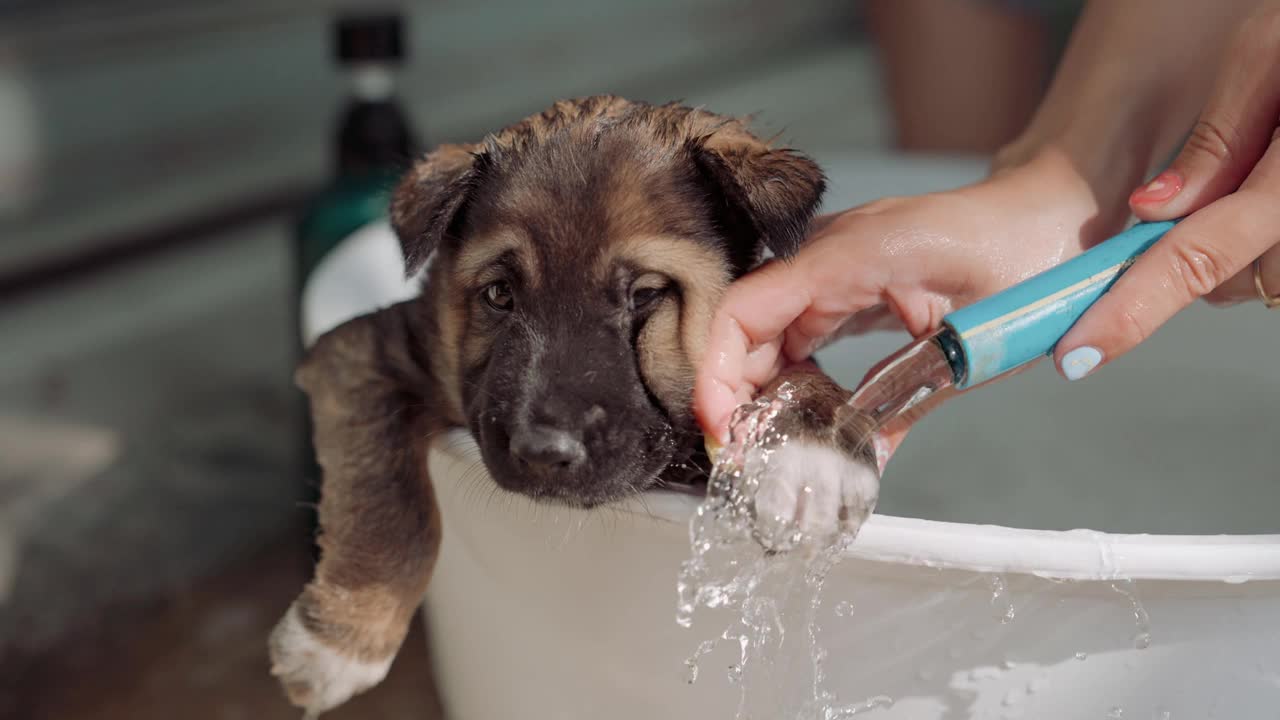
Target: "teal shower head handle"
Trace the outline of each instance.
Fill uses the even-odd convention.
[[[962,390],[996,378],[1052,353],[1060,340],[1083,315],[1139,257],[1173,227],[1176,221],[1138,223],[1076,257],[995,295],[949,314],[943,320],[943,327],[934,338],[945,354],[954,374],[954,386]]]

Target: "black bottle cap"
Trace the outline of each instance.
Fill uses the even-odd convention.
[[[397,61],[403,59],[402,25],[401,16],[389,12],[377,14],[348,14],[339,17],[336,26],[336,51],[339,62],[346,63],[365,61]]]

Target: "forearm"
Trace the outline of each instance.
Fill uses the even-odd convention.
[[[1093,0],[1082,14],[1058,71],[1043,102],[1020,138],[999,153],[993,166],[994,173],[1034,161],[1067,163],[1089,188],[1103,216],[1127,216],[1125,197],[1153,168],[1170,157],[1202,108],[1223,52],[1237,26],[1255,10],[1269,3],[1263,0],[1219,0],[1209,3],[1198,0]]]

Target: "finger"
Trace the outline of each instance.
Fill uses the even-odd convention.
[[[785,336],[784,352],[789,361],[798,361],[809,357],[820,348],[845,335],[880,327],[892,326],[895,321],[900,328],[901,324],[887,307],[881,306],[854,311],[842,302],[839,307],[825,309],[812,304],[786,329]]]
[[[821,347],[842,336],[860,330],[889,326],[893,310],[882,303],[881,290],[884,286],[884,262],[880,266],[846,255],[841,263],[833,263],[819,253],[796,259],[799,271],[816,290],[808,306],[787,328],[784,354],[793,362],[808,358]],[[895,315],[892,319],[902,325]]]
[[[810,357],[823,347],[842,338],[880,331],[896,331],[901,332],[906,330],[903,320],[886,304],[878,304],[857,311],[841,320],[833,318],[832,321],[817,322],[817,316],[812,307],[787,329],[784,350],[786,357],[795,360]]]
[[[1246,302],[1254,302],[1260,299],[1251,262],[1246,268],[1221,285],[1216,290],[1204,298],[1211,304],[1224,307]],[[1275,245],[1260,257],[1261,275],[1264,287],[1268,294],[1273,296],[1280,292],[1280,245]]]
[[[1207,294],[1238,273],[1278,241],[1276,226],[1280,219],[1280,143],[1274,144],[1237,192],[1214,203],[1183,220],[1132,265],[1065,336],[1055,352],[1055,362],[1066,379],[1079,380],[1104,363],[1115,360],[1145,340],[1178,311]]]
[[[1029,371],[1039,362],[1028,364],[1011,372],[961,391],[952,386],[942,388],[919,404],[891,419],[875,433],[877,456],[881,472],[899,448],[909,432],[922,420],[943,404],[957,396],[994,383],[1006,380]],[[891,358],[877,364],[867,373],[859,387],[878,372]]]
[[[835,337],[840,338],[849,336],[866,334],[879,331],[896,331],[901,332],[906,330],[903,320],[886,304],[879,304],[860,311],[849,317],[839,328],[836,332]]]
[[[954,388],[944,388],[909,410],[900,414],[889,421],[876,433],[877,438],[876,449],[881,471],[897,451],[910,431],[926,416],[945,402],[959,394]]]
[[[874,437],[876,459],[879,472],[883,473],[888,464],[911,430],[911,424],[901,423],[894,426],[884,428],[877,432]]]
[[[731,284],[713,320],[706,349],[695,378],[694,401],[695,415],[706,433],[722,441],[727,441],[727,423],[732,412],[740,403],[749,401],[755,390],[780,369],[781,335],[786,328],[809,304],[808,288],[791,263],[773,262]]]
[[[1166,220],[1188,215],[1235,190],[1248,175],[1268,146],[1280,106],[1280,14],[1269,13],[1245,24],[1228,53],[1205,108],[1180,152],[1168,169],[1130,196],[1130,205],[1135,214],[1143,220]]]

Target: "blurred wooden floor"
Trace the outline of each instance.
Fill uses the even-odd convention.
[[[305,581],[308,570],[303,535],[292,532],[221,573],[195,584],[180,594],[120,613],[103,613],[95,625],[76,630],[63,645],[39,657],[9,656],[0,661],[0,717],[27,720],[295,720],[302,714],[287,703],[269,671],[264,639]],[[433,682],[423,628],[418,620],[384,683],[323,718],[330,720],[437,720],[442,717]]]

